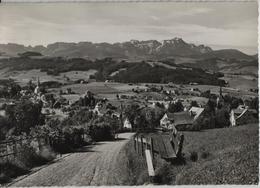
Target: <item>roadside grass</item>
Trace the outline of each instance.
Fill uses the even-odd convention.
[[[46,147],[43,147],[41,151],[37,153],[35,151],[32,147],[24,146],[22,146],[18,151],[17,155],[13,157],[9,157],[7,160],[3,161],[0,162],[0,185],[3,184],[10,182],[12,179],[25,174],[29,173],[32,168],[34,167],[43,165],[55,159],[56,155],[52,150]]]
[[[179,164],[178,162],[172,163],[166,161],[156,156],[154,163],[156,176],[155,181],[156,184],[166,185],[183,185],[216,184],[258,184],[259,180],[258,177],[259,171],[258,167],[259,163],[258,142],[259,139],[258,134],[258,124],[249,124],[244,126],[216,129],[206,130],[199,132],[183,132],[185,139],[184,138],[183,152],[185,160],[185,163]],[[144,184],[149,180],[148,173],[146,178],[144,178],[140,175],[147,173],[147,168],[145,160],[140,158],[135,152],[131,143],[131,142],[125,147],[128,158],[131,160],[131,165],[130,169],[139,177],[138,184]]]
[[[141,185],[145,183],[145,182],[149,182],[149,178],[147,170],[145,158],[140,156],[135,150],[134,147],[134,142],[132,138],[122,149],[120,152],[117,166],[120,168],[124,167],[127,168],[128,173],[128,177],[124,183],[123,185]]]

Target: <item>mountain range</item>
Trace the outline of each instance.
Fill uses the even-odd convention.
[[[208,58],[236,59],[245,60],[252,60],[256,58],[246,54],[240,51],[233,49],[214,50],[208,46],[202,45],[197,45],[185,42],[183,39],[177,37],[169,40],[164,40],[160,42],[156,40],[151,40],[143,41],[133,40],[125,42],[112,44],[108,43],[98,43],[86,42],[72,43],[58,42],[44,46],[40,45],[36,46],[26,46],[18,44],[12,43],[4,44],[0,44],[0,52],[8,56],[17,56],[18,53],[23,53],[27,51],[31,51],[38,52],[46,56],[57,57],[57,56],[73,58],[76,57],[87,58],[92,59],[110,57],[114,58],[131,59],[151,59],[172,58],[177,56],[184,57],[189,57],[198,59],[203,58],[203,59]]]
[[[258,55],[248,55],[236,49],[229,49],[215,50],[205,45],[197,45],[185,42],[182,38],[174,38],[169,40],[164,40],[160,42],[156,40],[148,40],[144,41],[132,40],[126,42],[109,44],[111,43],[98,43],[86,42],[72,43],[58,42],[44,46],[40,45],[36,46],[26,46],[14,43],[0,44],[0,58],[10,57],[39,56],[43,56],[36,58],[57,57],[61,57],[66,59],[77,58],[82,58],[91,60],[107,58],[108,57],[117,60],[122,60],[130,62],[153,61],[166,61],[171,64],[182,64],[189,67],[196,68],[200,68],[208,71],[228,73],[251,74],[258,76]]]

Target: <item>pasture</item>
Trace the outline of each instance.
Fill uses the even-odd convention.
[[[225,77],[223,79],[229,82],[229,86],[233,88],[235,88],[241,90],[246,90],[258,88],[258,82],[256,77],[251,75],[225,75]]]
[[[90,75],[92,75],[96,73],[96,70],[80,71],[72,71],[61,73],[58,75],[57,76],[53,75],[49,75],[45,72],[41,72],[39,69],[35,69],[22,71],[8,71],[7,69],[0,71],[0,79],[6,79],[10,78],[13,79],[22,86],[27,84],[31,79],[33,83],[34,82],[37,82],[38,77],[39,77],[41,82],[52,81],[56,81],[62,83],[67,83],[70,81],[75,81],[81,79],[83,79],[88,80]]]

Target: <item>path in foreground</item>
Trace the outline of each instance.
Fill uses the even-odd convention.
[[[57,162],[52,164],[25,178],[11,185],[12,186],[70,186],[103,185],[116,185],[120,184],[120,176],[115,173],[118,169],[118,165],[116,165],[117,161],[117,157],[122,147],[126,144],[133,133],[123,133],[119,135],[119,140],[115,141],[107,142],[98,142],[93,148],[84,147],[82,151],[73,153]]]

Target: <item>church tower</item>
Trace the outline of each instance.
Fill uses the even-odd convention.
[[[37,85],[34,91],[34,92],[36,95],[40,94],[40,81],[39,76],[37,80]]]
[[[217,98],[217,108],[221,108],[224,102],[223,96],[222,93],[222,87],[220,86],[219,92],[219,96]]]

